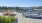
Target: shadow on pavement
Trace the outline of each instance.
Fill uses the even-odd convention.
[[[25,18],[29,18],[36,19],[42,19],[42,17],[35,17],[25,16]]]
[[[18,19],[16,17],[16,20],[12,23],[18,23]]]

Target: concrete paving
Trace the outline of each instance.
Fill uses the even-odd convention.
[[[42,23],[42,19],[37,19],[27,18],[23,17],[21,13],[16,13],[18,14],[14,17],[18,18],[18,23]]]

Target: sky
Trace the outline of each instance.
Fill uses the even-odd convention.
[[[14,6],[23,7],[29,7],[32,6],[30,7],[35,6],[42,6],[42,0],[0,0],[0,6],[11,6],[16,7]]]

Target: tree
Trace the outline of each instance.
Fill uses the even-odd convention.
[[[42,6],[38,6],[40,7],[37,7],[37,9],[42,9]]]
[[[2,10],[2,7],[0,5],[0,10]]]
[[[19,7],[16,7],[16,10],[19,10]]]
[[[7,7],[6,6],[2,6],[2,9],[7,9]]]

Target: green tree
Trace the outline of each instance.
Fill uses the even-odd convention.
[[[0,5],[0,10],[2,10],[2,7]]]
[[[7,10],[13,10],[15,8],[9,7],[8,6]]]
[[[42,9],[42,6],[38,6],[40,7],[37,7],[37,9]]]
[[[2,6],[2,9],[7,9],[7,7],[6,6]]]
[[[19,10],[19,7],[16,7],[16,10]]]

